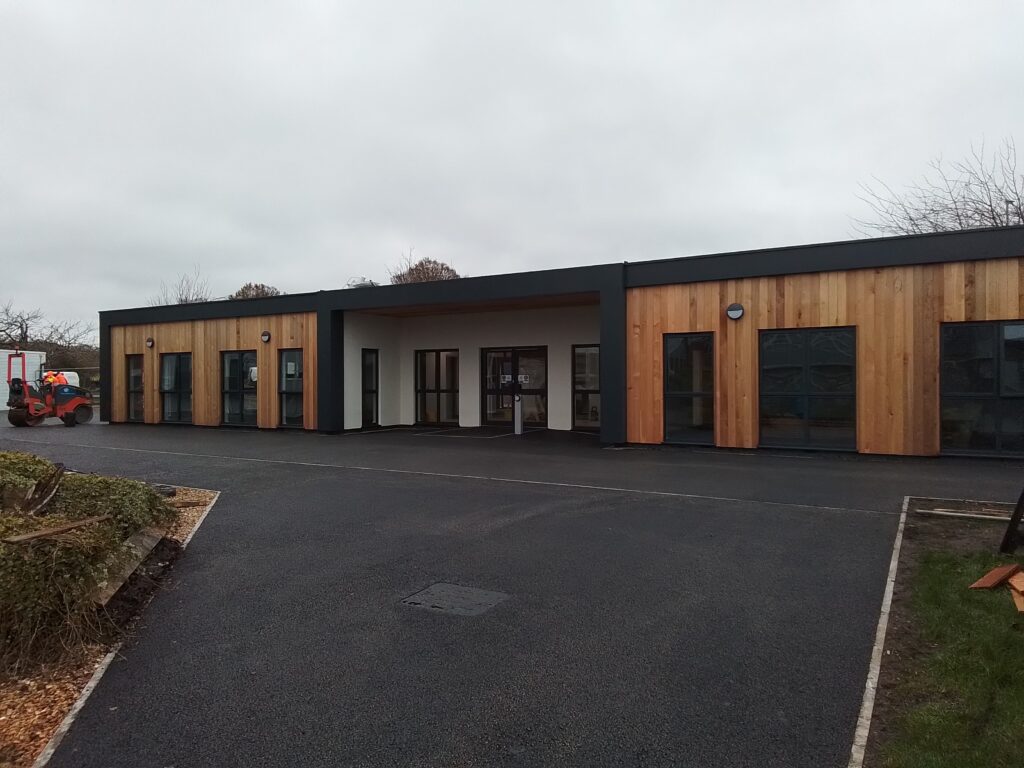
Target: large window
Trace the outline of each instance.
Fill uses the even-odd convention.
[[[222,420],[225,425],[236,425],[255,426],[257,422],[257,353],[253,350],[247,351],[222,352]]]
[[[573,357],[573,429],[582,430],[598,430],[600,426],[600,365],[598,345],[576,345],[572,347]]]
[[[416,397],[416,422],[423,424],[459,424],[459,350],[417,350],[416,355],[415,393]]]
[[[664,339],[664,395],[665,443],[714,444],[714,358],[713,333],[688,333],[684,334],[665,334]]]
[[[127,377],[127,420],[131,422],[144,422],[144,392],[143,355],[126,355]]]
[[[379,426],[379,350],[364,348],[361,355],[362,365],[362,426],[366,428]]]
[[[303,349],[282,349],[279,354],[279,389],[280,411],[280,425],[288,427],[300,427],[304,426],[303,409]]]
[[[941,443],[943,450],[986,453],[1024,453],[1024,322],[985,323],[947,323],[941,327]]]
[[[163,422],[180,423],[192,423],[192,370],[190,353],[162,354],[160,358],[161,366],[160,386],[161,400],[161,417]]]
[[[816,328],[760,332],[760,444],[764,446],[829,448],[854,450],[856,445],[856,337],[854,328]]]

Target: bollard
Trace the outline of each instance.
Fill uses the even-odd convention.
[[[523,407],[521,395],[517,394],[514,397],[513,417],[514,415],[514,431],[516,435],[523,435]]]

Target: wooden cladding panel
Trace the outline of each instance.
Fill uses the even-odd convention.
[[[127,421],[127,355],[140,354],[144,356],[144,411],[146,423],[159,423],[161,414],[159,383],[160,354],[191,351],[193,371],[192,391],[194,424],[211,426],[220,425],[222,413],[221,351],[257,350],[257,369],[258,427],[275,428],[281,423],[278,390],[279,354],[281,349],[303,348],[303,408],[305,429],[315,429],[317,408],[317,353],[315,312],[280,315],[111,327],[111,419],[115,422]],[[259,337],[265,329],[271,333],[271,342],[263,343]],[[154,338],[154,348],[146,349],[145,339]]]
[[[715,333],[715,441],[721,447],[753,448],[758,445],[758,365],[759,330],[853,325],[857,327],[857,450],[866,453],[933,455],[939,453],[939,328],[941,322],[1021,319],[1024,306],[1024,271],[1018,258],[987,261],[885,268],[635,288],[627,290],[627,437],[633,443],[663,442],[663,333],[708,332]],[[723,311],[732,301],[742,303],[746,311],[740,321],[728,321]]]

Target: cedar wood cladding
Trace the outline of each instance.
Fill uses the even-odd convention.
[[[1024,318],[1024,258],[777,276],[627,289],[627,433],[630,443],[660,443],[663,439],[663,333],[713,331],[715,347],[715,442],[719,447],[750,448],[758,446],[758,330],[831,326],[857,326],[857,447],[863,453],[930,455],[939,453],[939,330],[941,322],[1007,320]],[[738,322],[726,319],[723,309],[734,301],[743,304],[747,312]]]
[[[277,428],[280,422],[278,387],[279,350],[293,348],[303,348],[303,412],[305,429],[317,429],[317,343],[316,312],[251,317],[115,326],[110,329],[112,394],[111,421],[122,422],[127,419],[127,372],[126,355],[143,354],[144,410],[146,423],[159,423],[161,411],[159,387],[161,353],[192,352],[193,424],[215,426],[220,424],[222,414],[221,351],[257,350],[257,369],[258,427]],[[265,329],[271,333],[271,342],[263,343],[259,337]],[[146,349],[146,338],[154,338],[154,348]]]

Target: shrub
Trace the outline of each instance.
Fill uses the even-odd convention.
[[[33,517],[0,513],[0,538],[54,526],[88,517],[109,514],[112,519],[80,528],[56,537],[19,544],[0,543],[0,661],[8,671],[35,661],[44,661],[101,632],[103,622],[91,599],[100,585],[122,565],[131,552],[126,540],[140,529],[150,525],[169,523],[176,513],[146,484],[128,479],[75,474],[65,476],[57,493],[43,514]],[[45,476],[54,466],[48,461],[26,454],[0,452],[0,483],[11,482],[22,488]]]

